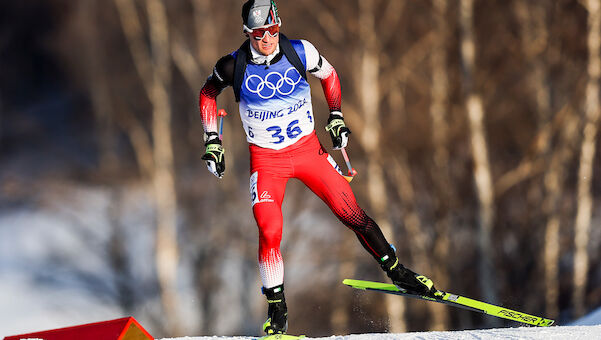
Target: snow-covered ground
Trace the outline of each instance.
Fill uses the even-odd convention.
[[[396,334],[359,334],[343,336],[336,336],[320,338],[318,339],[345,340],[387,340],[391,339],[400,340],[468,340],[496,340],[500,339],[523,340],[590,340],[601,339],[601,325],[594,326],[557,326],[545,328],[540,328],[528,327],[478,330],[453,331],[443,332],[427,332]],[[252,337],[184,337],[182,338],[162,339],[165,340],[252,340]]]

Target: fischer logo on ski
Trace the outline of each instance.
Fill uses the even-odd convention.
[[[537,321],[541,318],[523,314],[523,313],[502,309],[497,313],[506,316],[512,319],[517,319],[525,321],[523,322],[532,323]]]

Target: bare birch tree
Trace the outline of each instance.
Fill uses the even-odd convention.
[[[446,269],[449,252],[450,203],[453,192],[449,169],[449,161],[448,138],[449,130],[447,120],[447,115],[449,84],[447,69],[447,42],[449,38],[449,29],[446,21],[447,5],[447,0],[433,0],[433,11],[435,35],[430,59],[432,71],[431,100],[429,111],[432,123],[432,135],[434,150],[433,158],[432,177],[436,187],[436,210],[437,214],[436,229],[437,233],[434,243],[433,253],[436,259],[436,266],[433,274],[435,281],[439,287],[448,287],[448,273]],[[431,329],[440,330],[448,329],[449,320],[448,309],[440,305],[435,307]]]
[[[542,207],[547,219],[545,227],[543,256],[544,268],[545,295],[546,313],[547,317],[553,318],[559,316],[559,284],[560,280],[559,273],[560,239],[561,216],[559,207],[564,189],[564,183],[567,171],[568,161],[572,159],[575,146],[578,135],[578,126],[579,120],[570,107],[566,107],[559,115],[566,111],[565,117],[562,121],[562,129],[560,132],[560,141],[557,148],[553,153],[548,167],[544,175],[545,198]]]
[[[359,0],[359,16],[358,20],[359,34],[363,48],[359,51],[360,55],[359,74],[357,89],[359,89],[361,110],[364,116],[364,124],[360,141],[369,157],[367,161],[367,177],[368,197],[374,218],[377,222],[385,235],[390,238],[394,235],[387,211],[387,194],[383,170],[381,163],[382,157],[379,145],[381,127],[380,122],[380,90],[379,86],[380,62],[379,57],[380,49],[375,33],[376,29],[374,8],[375,4],[373,0]],[[392,296],[385,296],[391,332],[398,333],[407,331],[404,319],[405,301]]]
[[[214,62],[218,59],[217,45],[218,47],[217,40],[219,36],[215,22],[215,13],[211,9],[213,1],[207,0],[191,0],[193,6],[195,23],[196,37],[197,50],[196,54],[203,69],[212,69]]]
[[[412,260],[411,266],[421,271],[436,267],[431,263],[433,243],[441,251],[440,245],[446,242],[437,238],[445,236],[439,235],[433,240],[428,234],[419,214],[418,199],[418,194],[414,188],[413,179],[414,175],[409,164],[407,151],[398,151],[393,155],[386,155],[386,159],[391,166],[387,170],[398,195],[401,211],[403,224],[410,244],[409,250]],[[415,87],[425,89],[429,87],[421,83],[413,74],[412,70],[417,69],[419,64],[427,60],[429,55],[435,47],[432,42],[434,34],[429,33],[418,40],[405,51],[401,58],[394,60],[393,71],[383,75],[381,82],[385,84],[390,108],[401,108],[407,100],[404,95],[403,86],[408,87]],[[430,312],[428,329],[444,329],[446,308],[438,304],[428,304],[424,306]],[[436,283],[437,287],[445,287],[445,275],[434,268],[434,274],[429,274]],[[436,189],[448,190],[448,182],[442,183],[448,178],[443,175],[435,179],[442,188]],[[439,263],[441,269],[446,261],[442,260]],[[446,135],[446,121],[442,133]],[[436,198],[443,200],[442,196]],[[426,91],[422,95],[427,96]],[[440,121],[435,123],[444,123]],[[437,171],[433,169],[433,173]],[[441,226],[437,225],[437,229]]]
[[[472,155],[474,163],[474,182],[476,187],[479,209],[478,215],[479,219],[477,243],[480,256],[478,262],[478,276],[483,296],[489,302],[494,303],[498,301],[497,297],[493,263],[494,249],[491,241],[495,210],[492,180],[484,120],[484,110],[481,96],[476,89],[475,82],[476,50],[475,33],[473,24],[474,16],[474,0],[460,0],[459,20],[461,29],[460,46],[460,56],[463,69],[463,78],[465,102],[468,118]]]
[[[105,49],[102,45],[98,29],[100,25],[97,15],[98,11],[97,1],[91,0],[86,0],[78,3],[76,15],[76,27],[78,27],[83,51],[88,63],[86,69],[86,80],[96,123],[100,157],[100,163],[99,168],[103,176],[113,177],[117,175],[119,170],[115,144],[115,134],[116,126],[114,122],[115,111],[113,107],[113,99],[110,92],[110,83],[107,77]],[[136,300],[133,288],[137,283],[132,279],[126,252],[127,247],[123,239],[124,229],[120,221],[123,215],[120,206],[122,205],[121,194],[122,189],[118,186],[109,186],[110,203],[107,209],[107,218],[110,228],[110,239],[107,246],[108,250],[108,258],[115,273],[114,278],[117,301],[123,312],[128,314],[133,311]]]
[[[113,131],[114,127],[113,121],[114,113],[109,88],[109,83],[106,73],[103,69],[103,50],[99,43],[98,25],[96,16],[91,13],[96,13],[96,1],[85,0],[80,3],[79,13],[79,17],[81,32],[84,36],[82,40],[85,55],[88,61],[88,75],[89,93],[91,98],[93,110],[97,124],[100,148],[100,169],[115,172],[117,163],[115,152]]]
[[[536,150],[532,159],[522,162],[518,168],[527,171],[522,171],[523,176],[515,176],[515,178],[532,176],[538,171],[533,171],[533,163],[543,165],[542,159],[546,159],[550,150],[552,133],[551,114],[551,91],[548,78],[545,52],[548,48],[549,33],[546,24],[546,4],[524,0],[514,2],[514,9],[520,25],[522,49],[530,70],[526,78],[529,92],[534,95],[537,112],[537,123],[538,133],[535,137]],[[548,167],[544,170],[543,187],[536,182],[532,185],[531,190],[538,190],[542,187],[545,191],[542,211],[547,220],[544,230],[545,238],[543,253],[544,262],[546,309],[548,317],[556,317],[558,313],[559,285],[559,273],[558,269],[560,217],[557,209],[562,191],[566,161],[570,150],[568,142],[572,136],[570,129],[561,134],[563,139],[556,152],[552,155]],[[574,128],[573,123],[564,126]]]
[[[177,279],[178,251],[176,221],[177,210],[171,132],[171,107],[168,89],[171,81],[171,65],[168,24],[165,8],[161,0],[146,0],[146,8],[148,15],[149,32],[151,51],[145,47],[143,32],[135,6],[131,0],[115,0],[120,15],[121,21],[135,65],[152,106],[153,167],[152,180],[156,209],[157,230],[156,237],[156,267],[162,302],[165,314],[167,331],[170,335],[179,333]]]
[[[527,75],[528,84],[528,88],[534,95],[537,109],[538,121],[539,126],[542,126],[545,122],[549,120],[551,113],[551,107],[550,91],[547,80],[548,79],[545,62],[544,53],[548,45],[548,31],[546,25],[547,16],[546,13],[546,5],[543,3],[533,2],[525,0],[514,1],[515,10],[521,30],[521,36],[522,50],[525,56],[527,64],[531,66],[531,72]]]
[[[588,12],[588,32],[587,36],[588,58],[588,81],[585,94],[585,123],[583,133],[583,138],[580,150],[580,155],[578,177],[578,192],[577,211],[575,223],[574,286],[572,300],[575,316],[582,316],[586,309],[585,299],[588,280],[589,261],[588,248],[593,201],[592,192],[593,159],[595,154],[600,111],[599,83],[601,74],[601,60],[599,48],[601,47],[601,0],[587,0],[583,2]]]

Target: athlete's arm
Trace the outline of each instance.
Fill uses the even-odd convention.
[[[312,44],[304,40],[301,40],[304,46],[307,69],[311,74],[320,79],[326,100],[328,104],[330,112],[326,129],[330,134],[334,149],[345,148],[348,142],[348,137],[351,132],[349,128],[345,125],[341,109],[341,88],[338,76],[332,65],[322,56],[318,52]]]
[[[200,158],[206,161],[207,169],[218,178],[222,178],[225,170],[225,165],[224,150],[218,135],[217,124],[217,118],[216,97],[220,94],[223,89],[232,84],[234,64],[234,59],[232,55],[228,55],[223,57],[218,61],[211,74],[201,89],[199,97],[199,107],[201,120],[204,132],[205,148],[205,154]]]
[[[200,91],[199,100],[199,106],[201,122],[205,133],[204,137],[206,142],[211,137],[218,135],[216,97],[227,87],[233,84],[233,79],[235,58],[231,55],[226,55],[220,59],[216,64],[211,75],[210,75]]]
[[[322,88],[331,113],[342,116],[341,109],[341,88],[339,79],[336,71],[332,65],[323,57],[311,43],[305,40],[301,40],[305,49],[305,53],[307,69],[311,74],[321,80]]]

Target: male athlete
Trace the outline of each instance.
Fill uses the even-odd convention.
[[[330,134],[335,150],[347,146],[350,130],[346,127],[341,110],[341,89],[337,73],[330,63],[307,40],[288,40],[280,31],[281,23],[275,2],[271,0],[249,0],[242,7],[243,30],[248,38],[240,49],[219,59],[200,93],[200,111],[205,140],[206,152],[202,157],[211,173],[221,179],[225,170],[224,150],[218,136],[217,123],[216,97],[226,87],[233,86],[250,152],[250,193],[253,212],[259,231],[258,263],[263,286],[262,291],[268,301],[268,319],[262,327],[267,334],[285,333],[287,326],[287,310],[284,294],[284,267],[280,248],[283,220],[281,208],[287,181],[291,178],[299,179],[325,202],[342,223],[355,232],[361,244],[375,258],[394,284],[407,291],[433,296],[437,293],[431,280],[404,267],[397,259],[394,250],[385,238],[377,224],[358,206],[349,184],[341,174],[335,162],[321,145],[315,133],[310,88],[305,76],[307,72],[320,79],[330,112],[326,129]]]

